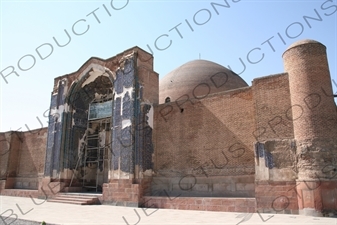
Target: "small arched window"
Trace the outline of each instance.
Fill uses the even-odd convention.
[[[165,102],[166,103],[170,102],[170,97],[166,97]]]

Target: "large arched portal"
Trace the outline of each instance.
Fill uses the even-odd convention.
[[[115,90],[114,83],[116,74],[103,66],[92,63],[83,70],[76,74],[76,79],[72,79],[71,75],[60,79],[55,85],[51,100],[51,107],[49,119],[46,161],[45,168],[44,177],[50,179],[50,182],[62,182],[58,185],[67,188],[67,191],[101,191],[103,184],[108,182],[110,169],[112,160],[112,130],[111,132],[113,114]]]
[[[111,130],[114,92],[113,89],[113,75],[107,69],[96,66],[84,74],[78,82],[74,82],[65,101],[68,106],[68,111],[65,115],[64,122],[64,134],[62,138],[62,142],[64,146],[61,152],[61,169],[62,167],[61,178],[70,180],[69,187],[77,187],[82,186],[83,190],[91,190],[98,191],[102,190],[102,184],[108,182],[108,176],[112,152],[111,143]]]
[[[153,71],[151,55],[136,47],[106,60],[91,58],[76,72],[56,78],[51,99],[45,166],[43,176],[40,181],[39,196],[47,195],[51,197],[60,192],[96,191],[97,192],[102,190],[103,200],[106,204],[121,202],[126,204],[137,205],[141,200],[137,193],[148,191],[149,183],[152,176],[153,163],[152,158],[153,153],[152,134],[154,109],[153,104],[158,104],[158,74]],[[128,197],[114,194],[124,192],[128,190]],[[115,185],[120,182],[124,185]]]

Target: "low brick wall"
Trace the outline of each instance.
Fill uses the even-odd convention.
[[[11,179],[14,179],[14,189],[22,189],[37,190],[38,188],[38,178],[36,177],[31,178],[29,177],[16,177]]]
[[[298,203],[300,212],[307,208],[315,209],[318,212],[325,214],[333,212],[335,215],[337,210],[337,196],[336,192],[337,186],[337,180],[332,180],[330,181],[297,181],[297,188],[296,186],[298,197]],[[309,214],[303,213],[309,215]]]
[[[137,207],[141,205],[143,196],[146,194],[150,193],[150,189],[151,179],[116,179],[108,181],[110,182],[103,184],[103,204],[107,204],[121,206],[126,206]]]
[[[27,197],[38,198],[38,190],[34,190],[20,189],[3,189],[2,191],[1,189],[0,195],[9,196],[23,197]]]
[[[214,211],[237,212],[243,212],[252,213],[256,212],[256,203],[255,198],[220,198],[198,197],[160,197],[144,196],[143,198],[144,202],[142,206],[148,208],[164,208],[169,209],[192,210]]]
[[[255,194],[257,205],[257,210],[262,213],[277,213],[294,214],[298,214],[298,201],[296,189],[296,181],[257,181],[255,188]]]

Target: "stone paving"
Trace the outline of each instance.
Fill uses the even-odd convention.
[[[20,224],[34,225],[40,224],[44,220],[47,225],[51,224],[84,225],[99,225],[124,224],[129,225],[140,224],[149,225],[153,224],[164,225],[183,224],[238,225],[252,225],[271,224],[276,225],[283,224],[310,225],[337,225],[337,218],[312,217],[296,215],[275,214],[241,213],[201,211],[161,209],[122,207],[103,205],[92,205],[86,206],[47,202],[42,199],[37,199],[18,197],[0,196],[0,225],[22,225]]]

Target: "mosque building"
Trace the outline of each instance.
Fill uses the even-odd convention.
[[[336,190],[337,186],[337,114],[325,46],[315,40],[303,40],[290,45],[283,55],[285,72],[273,75],[255,78],[250,86],[237,74],[221,65],[207,60],[196,60],[188,62],[175,69],[159,80],[159,74],[153,70],[154,57],[139,47],[134,47],[105,60],[93,56],[75,72],[55,78],[51,95],[49,127],[25,132],[11,131],[0,133],[0,194],[5,195],[38,198],[48,198],[48,201],[81,204],[107,204],[120,206],[238,212],[283,213],[324,216],[337,210]]]

